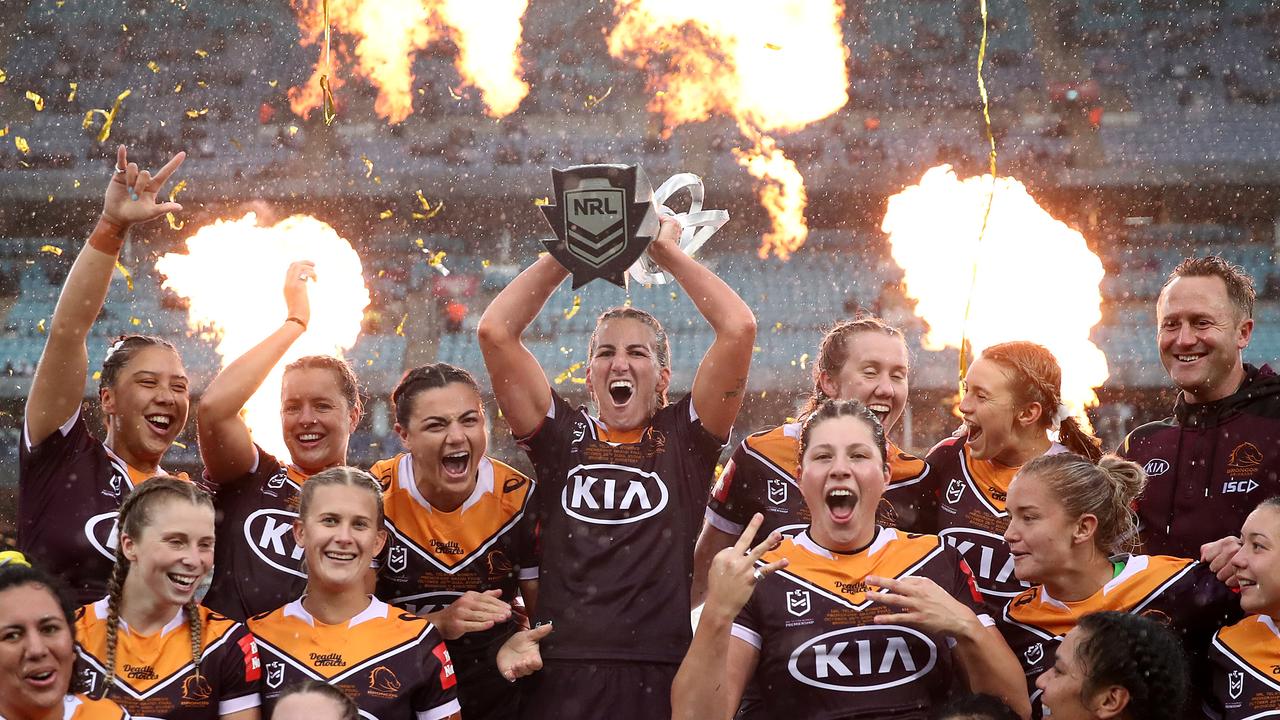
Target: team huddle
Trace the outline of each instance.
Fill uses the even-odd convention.
[[[1171,275],[1156,304],[1161,358],[1180,394],[1173,418],[1141,426],[1112,455],[1065,409],[1059,363],[1043,346],[1019,340],[986,348],[966,371],[958,430],[920,459],[890,442],[908,401],[909,353],[902,332],[869,315],[836,321],[817,350],[811,397],[797,420],[749,434],[716,474],[743,400],[757,332],[753,312],[727,284],[678,248],[679,224],[667,218],[646,252],[687,294],[715,334],[685,397],[669,398],[671,348],[659,319],[630,306],[603,312],[591,336],[587,382],[595,412],[558,395],[522,337],[568,273],[552,255],[541,256],[496,295],[480,320],[477,339],[500,415],[535,468],[531,478],[489,454],[484,402],[472,370],[439,363],[408,370],[390,397],[404,451],[363,470],[347,465],[347,445],[363,413],[359,380],[346,361],[325,355],[299,358],[284,368],[280,418],[288,457],[274,457],[254,442],[240,411],[312,321],[307,288],[316,268],[300,257],[282,280],[288,313],[276,330],[222,370],[202,392],[195,416],[203,473],[194,479],[163,470],[164,454],[189,421],[191,391],[178,350],[161,338],[128,335],[113,343],[97,378],[106,439],[98,439],[81,412],[90,335],[129,227],[182,209],[156,196],[184,159],[180,153],[153,176],[130,162],[121,146],[100,219],[64,283],[26,406],[20,451],[19,554],[0,564],[0,720],[341,718],[404,719],[593,718],[1280,718],[1280,497],[1280,465],[1269,457],[1280,432],[1277,376],[1241,361],[1253,327],[1253,289],[1246,275],[1218,258],[1187,259]]]

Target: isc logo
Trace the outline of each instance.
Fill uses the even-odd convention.
[[[978,588],[986,595],[1010,598],[1029,588],[1030,584],[1018,580],[1014,574],[1013,559],[1002,536],[970,528],[949,528],[939,533],[947,543],[958,550],[973,571]]]
[[[285,573],[299,577],[307,577],[301,569],[300,561],[303,555],[303,548],[296,544],[292,530],[297,514],[289,511],[273,509],[261,509],[251,514],[244,522],[244,536],[248,545],[259,558],[269,565]]]
[[[645,472],[626,466],[610,464],[579,465],[568,472],[566,484],[562,492],[562,505],[567,514],[585,522],[609,525],[633,523],[660,513],[668,503],[668,489],[657,474]]]
[[[843,692],[873,692],[908,683],[925,675],[933,669],[937,661],[937,648],[927,636],[917,630],[895,625],[875,625],[849,628],[823,634],[810,640],[792,652],[788,666],[789,672],[796,680],[814,687]]]
[[[1260,486],[1256,481],[1250,479],[1248,480],[1229,481],[1224,483],[1222,492],[1225,494],[1232,493],[1248,493]]]

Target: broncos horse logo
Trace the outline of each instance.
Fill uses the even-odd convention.
[[[372,670],[370,674],[369,685],[371,693],[388,694],[394,696],[401,690],[401,684],[394,672],[385,666],[379,665]]]
[[[183,682],[182,687],[182,699],[192,701],[208,701],[212,696],[213,692],[211,686],[203,675],[198,674],[187,677]]]

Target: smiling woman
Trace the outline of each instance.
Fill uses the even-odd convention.
[[[157,203],[157,194],[186,157],[180,152],[153,176],[128,161],[123,145],[117,149],[116,170],[108,183],[99,223],[74,262],[52,316],[48,337],[26,402],[19,468],[19,546],[35,561],[68,581],[80,602],[89,602],[103,595],[114,558],[111,521],[121,502],[140,481],[163,471],[158,463],[185,426],[189,409],[188,382],[181,358],[173,346],[161,339],[136,335],[119,338],[108,350],[101,370],[98,397],[106,422],[106,441],[98,441],[90,432],[81,409],[89,362],[86,340],[104,304],[114,268],[130,227],[182,209],[177,203]]]

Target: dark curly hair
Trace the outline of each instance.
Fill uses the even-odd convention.
[[[802,425],[799,454],[802,459],[808,447],[812,429],[826,420],[841,417],[853,417],[862,421],[871,429],[874,443],[878,449],[884,466],[888,467],[887,443],[884,429],[875,415],[861,402],[854,400],[832,400],[828,399],[821,402],[813,412],[806,417]]]
[[[1179,716],[1186,701],[1188,690],[1187,664],[1181,642],[1166,626],[1151,619],[1129,613],[1105,611],[1088,614],[1080,619],[1076,629],[1085,636],[1079,639],[1075,656],[1084,674],[1082,693],[1087,696],[1109,686],[1121,686],[1129,693],[1128,713],[1133,720],[1157,720]]]

